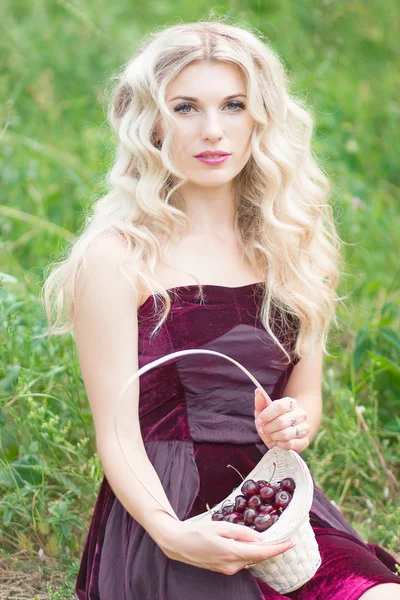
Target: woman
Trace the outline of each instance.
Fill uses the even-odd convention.
[[[272,445],[302,453],[316,435],[321,421],[321,371],[329,323],[335,316],[340,247],[327,198],[329,183],[311,155],[312,120],[305,108],[289,94],[285,70],[271,47],[244,28],[213,21],[176,25],[149,36],[121,73],[112,97],[109,117],[119,139],[117,158],[109,174],[110,192],[98,200],[79,240],[46,281],[44,298],[50,326],[51,302],[55,308],[55,334],[74,330],[82,372],[94,419],[97,448],[105,474],[94,510],[76,582],[78,600],[173,600],[189,597],[193,600],[279,599],[283,597],[251,574],[247,566],[286,551],[290,544],[262,545],[255,531],[232,523],[210,522],[208,526],[182,522],[216,504],[241,483],[237,471],[246,476]],[[323,563],[311,581],[285,597],[301,600],[400,598],[394,558],[378,546],[366,544],[316,485],[311,516]],[[232,369],[187,362],[157,368],[129,390],[123,413],[121,440],[131,450],[135,473],[152,493],[146,493],[125,461],[115,437],[113,415],[119,392],[136,369],[162,356],[186,348],[215,349],[236,359],[254,374],[274,401],[270,404]],[[157,297],[165,301],[164,308],[157,312]]]

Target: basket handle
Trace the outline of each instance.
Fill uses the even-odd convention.
[[[165,512],[177,520],[181,522],[175,512],[163,506],[136,474],[134,469],[123,449],[118,432],[118,424],[117,419],[120,402],[129,386],[142,375],[162,364],[174,358],[194,354],[209,354],[221,357],[226,359],[233,363],[241,369],[260,390],[270,404],[272,401],[268,394],[254,376],[240,363],[232,358],[222,353],[210,350],[198,349],[187,349],[174,352],[159,358],[154,361],[143,366],[131,376],[124,386],[116,403],[114,414],[114,427],[119,446],[125,459],[135,476],[141,484]]]

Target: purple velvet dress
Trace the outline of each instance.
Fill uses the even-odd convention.
[[[299,600],[357,600],[368,588],[381,583],[400,583],[400,577],[395,576],[395,559],[379,546],[365,543],[316,485],[310,517],[322,558],[322,564],[313,578],[300,589],[283,596],[244,569],[230,576],[169,559],[146,532],[123,507],[104,476],[99,492],[85,544],[75,588],[79,600],[265,600],[288,598]],[[267,450],[254,425],[254,384],[237,366],[223,358],[205,354],[196,354],[165,363],[140,377],[139,417],[145,448],[178,517],[182,520],[203,512],[227,496],[242,480],[238,473],[226,465],[233,465],[245,478]],[[294,319],[286,329],[276,310],[270,326],[291,357],[291,364],[285,365],[285,357],[261,323],[258,313],[263,286],[253,284],[233,288],[209,284],[204,286],[205,302],[197,298],[198,285],[183,286],[170,289],[172,309],[160,331],[152,341],[149,336],[156,320],[153,295],[139,308],[139,367],[178,350],[200,348],[221,352],[238,361],[254,375],[274,401],[282,396],[283,389],[297,360],[294,355],[296,329]]]

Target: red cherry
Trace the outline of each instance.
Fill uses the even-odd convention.
[[[272,525],[276,523],[278,521],[279,517],[277,514],[273,514],[275,515],[271,515],[272,521]]]
[[[269,485],[269,482],[265,480],[259,480],[256,482],[258,485],[260,489],[263,486]]]
[[[255,481],[250,479],[250,480],[245,481],[241,488],[241,491],[244,496],[248,498],[259,493],[259,487]]]
[[[283,490],[282,491],[278,491],[275,496],[275,503],[278,508],[285,509],[289,504],[291,500],[291,495],[287,492]]]
[[[285,477],[280,483],[280,489],[288,492],[292,495],[294,491],[296,486],[294,480],[290,477]]]
[[[242,520],[242,515],[238,514],[240,513],[233,512],[223,517],[224,521],[232,523],[237,523],[237,522]]]
[[[224,516],[225,516],[234,512],[235,508],[233,504],[229,503],[228,503],[223,506],[222,507],[220,510]]]
[[[275,487],[269,484],[268,485],[261,487],[259,494],[260,498],[266,503],[273,503],[276,492]]]
[[[258,495],[252,495],[248,500],[248,507],[257,509],[258,510],[262,505],[262,500],[260,496]]]
[[[234,508],[236,512],[243,513],[244,511],[247,507],[248,503],[248,499],[243,495],[237,495],[235,499],[235,503]]]
[[[211,516],[212,521],[222,521],[224,520],[224,516],[221,512],[217,511],[214,514],[213,512],[212,518]]]
[[[258,511],[253,508],[248,508],[244,511],[243,515],[243,519],[246,525],[251,525],[253,524],[255,519],[258,515]]]
[[[255,526],[257,531],[261,532],[266,530],[270,527],[272,526],[273,522],[272,516],[270,515],[265,514],[261,515],[261,514],[255,518],[254,523]]]
[[[259,513],[262,514],[272,514],[276,513],[277,510],[275,505],[274,504],[271,504],[267,505],[262,505],[259,509]]]

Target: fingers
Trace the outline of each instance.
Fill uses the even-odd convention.
[[[264,396],[264,393],[258,388],[256,389],[255,398],[255,405],[257,412],[261,412],[263,409],[272,404],[272,400],[268,397]]]
[[[232,575],[243,569],[248,564],[259,563],[273,556],[276,556],[286,551],[296,545],[288,541],[280,543],[268,543],[264,541],[264,536],[260,533],[243,526],[222,522],[212,522],[213,528],[218,534],[222,538],[220,550],[223,561],[212,564],[204,565],[205,568],[223,573],[227,575]],[[196,563],[201,567],[200,563]]]
[[[274,438],[273,434],[282,430],[288,429],[290,427],[294,427],[299,424],[305,421],[307,417],[306,411],[299,407],[294,410],[283,414],[274,419],[273,421],[267,422],[261,425],[264,434],[269,435],[274,439],[280,439],[278,438]]]
[[[225,522],[212,522],[212,526],[220,536],[227,538],[233,539],[234,541],[253,542],[260,542],[263,538],[262,534],[248,527],[241,525]]]
[[[223,522],[213,522],[214,528],[220,536],[229,539],[230,548],[234,551],[237,558],[244,559],[248,563],[255,562],[259,562],[268,558],[279,554],[287,550],[289,546],[293,548],[294,544],[287,542],[283,542],[278,544],[274,543],[265,542],[263,534],[255,531],[245,526]]]
[[[259,544],[250,546],[241,542],[235,544],[234,550],[235,556],[246,564],[261,562],[271,557],[276,556],[295,546],[292,542],[286,541],[286,542],[270,544]]]
[[[308,435],[307,437],[300,439],[293,439],[289,441],[285,442],[275,442],[278,447],[283,449],[286,450],[293,450],[299,453],[303,452],[309,445],[309,440]]]
[[[286,397],[274,401],[273,404],[261,411],[256,419],[256,425],[258,433],[268,448],[276,446],[288,450],[292,449],[298,452],[300,452],[307,448],[310,442],[309,437],[310,427],[307,421],[307,412],[299,406],[295,398]]]
[[[294,547],[295,544],[288,541],[280,543],[270,543],[263,541],[265,537],[260,533],[243,526],[222,522],[211,522],[202,526],[200,538],[193,540],[194,536],[189,536],[189,547],[182,553],[180,544],[180,550],[169,552],[165,554],[174,560],[179,560],[191,565],[230,575],[234,574],[251,564],[257,564],[265,560],[278,555]]]
[[[285,430],[276,433],[271,436],[262,436],[264,443],[269,447],[277,446],[280,448],[287,450],[294,450],[298,452],[301,452],[307,448],[310,444],[309,433],[309,424],[305,422],[295,427],[291,427]]]
[[[273,420],[283,414],[291,411],[297,408],[298,404],[295,398],[285,397],[274,401],[268,406],[259,414],[257,418],[261,419],[262,421],[269,422]],[[259,391],[255,391],[256,395],[261,394]]]
[[[275,432],[270,435],[271,440],[276,441],[280,441],[284,442],[289,441],[293,439],[300,439],[308,436],[310,429],[309,424],[304,421],[297,425],[289,427],[280,431]]]

